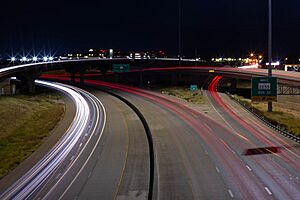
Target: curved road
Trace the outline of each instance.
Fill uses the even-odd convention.
[[[175,101],[156,93],[121,85],[88,80],[87,83],[111,88],[116,90],[136,105],[144,114],[150,126],[154,140],[156,152],[156,195],[157,199],[173,198],[196,199],[202,198],[217,199],[231,198],[246,199],[299,199],[299,173],[300,153],[296,143],[274,132],[250,114],[237,105],[230,103],[228,99],[224,102],[216,91],[218,81],[217,77],[210,85],[209,97],[218,117],[211,119]],[[280,153],[269,152],[261,155],[245,155],[247,149],[267,148],[274,147],[279,149]]]
[[[228,199],[232,198],[243,199],[299,199],[299,191],[300,153],[296,143],[274,132],[234,102],[216,91],[221,77],[217,76],[211,83],[207,94],[211,105],[215,110],[215,114],[209,117],[185,105],[181,102],[157,93],[122,85],[90,80],[86,80],[87,84],[103,88],[107,88],[130,101],[142,112],[150,127],[155,147],[155,181],[153,199]],[[98,90],[91,90],[92,96],[81,90],[80,91],[90,103],[89,107],[93,110],[102,110],[94,107],[101,107],[107,110],[100,121],[104,123],[107,115],[107,122],[103,130],[104,124],[94,127],[93,131],[89,131],[81,136],[81,141],[74,152],[68,155],[64,162],[47,178],[47,182],[39,184],[38,190],[29,191],[35,198],[56,199],[146,199],[149,186],[149,155],[145,131],[138,117],[129,107],[119,100]],[[268,149],[269,147],[276,148],[278,152],[269,151],[254,155],[248,155],[248,150],[263,148]],[[97,126],[101,114],[96,112],[89,118],[88,122]]]
[[[92,99],[88,93],[81,91],[81,93],[90,99],[89,104],[82,95],[76,92],[76,88],[57,83],[53,83],[44,81],[36,81],[36,84],[55,89],[69,95],[76,105],[76,113],[73,121],[69,128],[64,135],[48,153],[25,174],[17,181],[5,191],[1,195],[1,199],[18,199],[31,198],[43,188],[45,184],[47,184],[55,174],[62,170],[72,164],[72,159],[68,160],[71,156],[75,157],[81,154],[82,150],[86,146],[81,147],[85,140],[90,141],[86,138],[87,134],[93,134],[97,129],[104,128],[105,118],[105,112],[104,116],[100,113],[105,111],[100,109],[99,105],[93,104]],[[91,106],[93,111],[91,113]]]
[[[275,131],[268,127],[250,113],[233,101],[228,98],[225,94],[217,93],[217,84],[222,77],[218,76],[210,84],[208,94],[212,105],[219,116],[219,121],[232,131],[232,134],[226,134],[223,132],[218,132],[218,138],[219,138],[226,143],[227,148],[235,154],[241,165],[244,165],[259,181],[261,186],[271,197],[275,197],[278,199],[299,199],[300,196],[299,191],[300,187],[299,183],[300,167],[300,157],[299,144],[279,134]],[[258,148],[267,148],[270,147],[277,149],[273,152],[266,152],[252,155],[247,153],[248,149],[254,150]],[[250,182],[251,178],[247,181]]]

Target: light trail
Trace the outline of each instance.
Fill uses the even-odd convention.
[[[58,90],[68,95],[72,98],[76,105],[76,113],[74,119],[72,123],[67,131],[58,143],[53,147],[49,153],[42,158],[35,166],[24,175],[20,179],[1,195],[0,199],[25,199],[29,197],[38,187],[44,183],[47,179],[59,166],[64,160],[69,153],[75,146],[79,140],[80,137],[85,133],[87,129],[90,116],[90,109],[87,102],[83,96],[74,90],[63,84],[59,84],[43,81],[37,80],[36,84]]]
[[[92,80],[85,80],[85,83],[89,85],[106,87],[136,95],[149,100],[168,109],[173,112],[179,117],[193,128],[204,142],[204,146],[210,151],[222,167],[222,171],[226,171],[227,176],[232,177],[229,181],[232,188],[237,197],[244,198],[254,197],[259,198],[266,198],[265,190],[256,177],[252,177],[242,160],[241,160],[237,154],[233,154],[233,150],[226,143],[224,144],[222,140],[218,139],[216,131],[221,130],[229,135],[231,133],[225,128],[204,115],[176,101],[159,94],[128,86],[112,83],[110,83]],[[66,77],[60,77],[56,80],[66,80]],[[204,125],[206,124],[210,127],[208,128]],[[79,79],[74,80],[79,82]]]
[[[291,180],[288,172],[286,168],[273,159],[266,159],[268,155],[264,157],[253,157],[244,158],[241,152],[250,145],[253,147],[257,147],[254,141],[259,141],[263,144],[273,146],[274,142],[270,141],[260,132],[256,131],[257,127],[253,127],[246,122],[245,119],[241,119],[238,114],[232,112],[227,104],[224,103],[217,92],[218,83],[223,77],[219,76],[214,78],[209,87],[213,99],[219,107],[221,109],[243,127],[243,134],[248,131],[248,135],[241,137],[226,128],[213,120],[190,108],[166,97],[160,94],[124,85],[93,80],[85,80],[85,83],[89,85],[105,87],[122,91],[142,97],[160,105],[170,110],[193,128],[198,133],[202,140],[204,146],[213,155],[213,159],[220,168],[219,169],[226,178],[226,182],[230,187],[232,192],[236,198],[247,199],[251,198],[260,199],[269,199],[268,194],[265,189],[266,186],[272,190],[274,196],[286,199],[293,199],[297,193],[297,183]],[[69,80],[69,77],[57,77],[58,80]],[[282,176],[275,176],[278,172]],[[253,134],[254,138],[247,136]],[[79,83],[79,78],[74,80]],[[274,156],[280,158],[275,153]],[[246,166],[250,167],[251,171]],[[287,163],[292,166],[290,162]],[[295,170],[298,171],[297,167]]]
[[[291,180],[291,171],[287,170],[293,168],[295,171],[295,177],[299,172],[300,168],[299,161],[299,157],[297,154],[293,153],[289,155],[292,151],[288,148],[288,152],[282,151],[278,154],[271,153],[273,156],[280,159],[290,166],[287,169],[286,166],[281,164],[274,159],[267,159],[268,155],[264,157],[258,157],[252,156],[251,159],[246,159],[250,166],[251,164],[255,170],[253,171],[260,177],[264,177],[264,181],[266,185],[274,191],[276,191],[276,195],[281,198],[290,199],[294,199],[298,189],[297,183]],[[266,147],[271,146],[278,148],[283,144],[286,145],[289,143],[283,141],[271,131],[256,122],[249,117],[241,116],[231,107],[222,100],[218,93],[218,85],[223,76],[216,76],[211,82],[208,87],[211,98],[214,103],[218,105],[219,108],[221,108],[222,112],[231,118],[247,131],[250,136],[255,136],[246,142],[242,141],[238,138],[237,139],[229,138],[233,143],[238,144],[238,146],[241,150],[243,146],[250,146],[245,144],[249,144],[252,146],[257,148],[257,144],[254,143],[254,141],[258,141]],[[297,148],[293,148],[295,152]],[[290,149],[291,147],[293,146],[289,145]]]

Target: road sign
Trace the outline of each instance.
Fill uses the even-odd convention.
[[[190,85],[190,89],[191,91],[195,91],[199,89],[198,88],[197,85]]]
[[[277,101],[277,78],[275,77],[252,77],[252,89],[251,91],[252,101]]]
[[[130,65],[128,64],[113,64],[112,67],[112,71],[115,72],[129,72],[130,68]]]

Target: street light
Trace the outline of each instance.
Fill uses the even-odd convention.
[[[178,0],[178,53],[179,61],[179,65],[181,65],[182,44],[182,32],[181,28],[182,18],[182,4],[181,0]]]
[[[24,56],[25,57],[22,57],[21,61],[24,62],[28,61],[26,60],[28,59]]]
[[[270,63],[272,63],[272,0],[269,0],[269,16],[268,33],[268,59],[269,63],[268,67],[268,77],[272,78],[272,65]],[[268,112],[272,112],[272,101],[269,101],[268,104]]]

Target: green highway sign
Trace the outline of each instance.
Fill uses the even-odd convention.
[[[252,101],[277,101],[277,78],[275,77],[252,77],[252,84],[251,97]]]
[[[125,72],[129,72],[130,68],[130,65],[128,64],[113,64],[112,67],[112,72],[120,72],[118,73]]]
[[[195,91],[199,89],[198,88],[197,85],[190,85],[190,89],[191,91]]]

